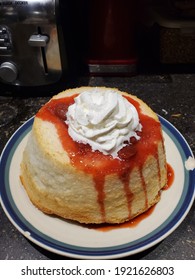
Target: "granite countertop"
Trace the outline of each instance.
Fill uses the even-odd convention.
[[[166,74],[162,75],[139,75],[132,77],[88,77],[80,78],[74,86],[86,85],[95,86],[100,86],[117,87],[121,90],[133,93],[145,101],[157,113],[172,123],[183,135],[189,144],[194,154],[195,152],[195,74]],[[129,259],[195,259],[195,202],[187,216],[177,229],[173,232],[165,239],[158,244],[147,250],[135,255],[125,258]],[[39,97],[28,97],[28,94],[21,96],[17,96],[14,94],[6,94],[0,89],[0,151],[1,153],[6,143],[19,126],[32,117],[43,104],[50,99],[51,95]],[[10,222],[6,216],[0,205],[0,259],[23,259],[27,260],[36,259],[66,259],[66,258],[48,251],[34,244],[23,236]]]

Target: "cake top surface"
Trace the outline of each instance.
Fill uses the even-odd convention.
[[[38,141],[40,146],[46,157],[50,157],[56,162],[63,166],[69,165],[70,168],[75,167],[86,173],[95,174],[107,174],[122,173],[127,169],[132,169],[140,163],[145,161],[149,155],[155,155],[156,153],[157,142],[162,140],[162,134],[159,120],[156,114],[143,102],[135,96],[115,89],[117,95],[121,95],[129,104],[123,106],[130,106],[131,110],[135,106],[138,116],[137,123],[133,121],[129,121],[130,129],[134,126],[134,131],[132,132],[137,134],[137,140],[134,136],[130,138],[127,145],[125,140],[125,146],[118,151],[117,157],[113,157],[110,153],[106,154],[98,150],[94,150],[89,144],[87,144],[73,140],[68,131],[70,126],[67,119],[69,108],[76,103],[77,97],[87,90],[96,90],[92,87],[82,87],[67,90],[58,94],[42,107],[36,115],[33,127],[33,133]],[[108,95],[106,100],[100,102],[108,103]],[[104,91],[107,89],[103,87],[98,89]],[[108,114],[112,115],[113,110]],[[105,119],[101,114],[101,118]]]

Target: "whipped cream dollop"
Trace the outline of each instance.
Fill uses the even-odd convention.
[[[126,99],[122,95],[118,94],[115,90],[95,88],[90,90],[84,91],[75,98],[75,103],[68,107],[66,124],[68,125],[68,130],[69,134],[73,140],[82,143],[91,145],[92,150],[98,150],[106,155],[110,155],[114,158],[118,158],[118,151],[129,143],[131,137],[135,137],[138,141],[141,137],[136,133],[142,130],[142,126],[139,121],[139,117],[136,108]]]

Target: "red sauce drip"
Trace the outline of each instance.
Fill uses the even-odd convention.
[[[174,176],[174,171],[170,164],[167,163],[167,183],[165,187],[164,186],[163,190],[168,190],[172,185],[174,180],[175,174]]]
[[[106,219],[105,215],[104,202],[105,197],[104,188],[105,176],[102,176],[100,179],[98,176],[94,176],[94,180],[95,186],[96,189],[98,194],[98,198],[97,198],[100,208],[100,209],[102,216],[102,220],[104,223]]]
[[[140,170],[140,175],[142,183],[143,189],[145,196],[145,207],[148,208],[148,203],[147,190],[145,180],[143,175],[142,168]]]
[[[147,211],[143,213],[131,220],[120,224],[110,224],[92,225],[86,225],[87,228],[96,230],[106,232],[112,230],[120,229],[125,228],[130,228],[135,227],[141,222],[152,214],[154,210],[156,205],[155,205],[151,207],[147,210]]]
[[[160,161],[158,156],[157,161],[158,174],[159,182],[159,188],[161,188],[161,176],[160,165]],[[163,148],[164,150],[164,145]]]
[[[129,219],[131,216],[131,203],[133,199],[133,194],[130,189],[129,185],[130,177],[130,172],[124,172],[124,173],[119,176],[119,177],[123,184],[125,193],[126,195],[127,202],[129,215]]]
[[[67,110],[70,105],[74,103],[74,99],[77,95],[76,93],[75,95],[58,99],[53,99],[40,109],[36,116],[46,121],[52,122],[56,127],[62,145],[68,154],[72,165],[85,172],[93,176],[94,182],[98,195],[98,201],[102,217],[102,221],[105,221],[104,196],[104,186],[105,176],[116,172],[123,183],[128,203],[129,217],[131,213],[131,208],[132,194],[129,185],[129,180],[131,172],[138,165],[140,172],[142,174],[142,165],[150,154],[154,155],[158,161],[158,153],[156,145],[156,142],[162,139],[160,123],[155,121],[154,119],[142,113],[138,102],[130,97],[125,97],[128,101],[134,105],[138,112],[141,124],[142,124],[141,141],[135,141],[135,139],[131,139],[132,143],[124,147],[118,154],[121,159],[114,159],[109,155],[105,155],[98,151],[92,151],[90,146],[87,144],[83,144],[73,141],[68,132],[68,127],[65,122]],[[143,190],[145,194],[145,203],[147,206],[147,192],[143,175],[141,174]]]

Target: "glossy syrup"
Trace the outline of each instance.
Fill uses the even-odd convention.
[[[110,224],[92,225],[88,225],[86,226],[87,228],[105,232],[107,231],[119,229],[124,228],[130,228],[135,227],[141,222],[145,219],[149,217],[154,212],[156,205],[154,205],[151,207],[145,212],[134,218],[129,221],[119,224]],[[167,184],[163,189],[163,191],[165,191],[169,189],[172,185],[174,180],[174,171],[170,164],[167,164],[167,177],[169,178],[167,182]]]
[[[134,218],[129,221],[123,223],[117,224],[108,224],[94,225],[86,225],[87,228],[96,230],[105,232],[118,229],[127,228],[131,228],[135,227],[143,220],[150,216],[153,212],[155,208],[155,204],[154,206],[150,207],[147,211]]]
[[[172,186],[175,176],[174,171],[171,165],[169,164],[167,164],[167,183],[165,187],[164,186],[163,190],[167,190]]]

